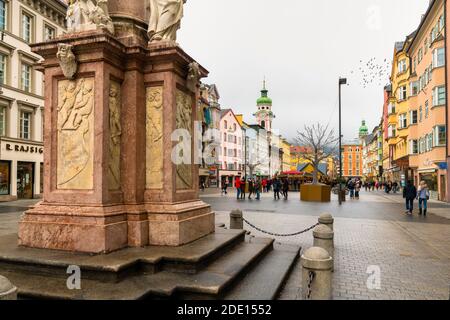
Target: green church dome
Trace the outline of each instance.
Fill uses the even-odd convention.
[[[261,91],[261,96],[258,100],[257,98],[257,104],[258,106],[263,105],[272,105],[272,99],[268,97],[268,90],[267,90],[265,85],[265,81],[264,80],[263,88]]]
[[[360,137],[367,136],[369,132],[368,127],[367,128],[366,123],[364,119],[362,122],[362,124],[359,130],[359,135]]]

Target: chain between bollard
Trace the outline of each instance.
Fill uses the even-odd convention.
[[[273,236],[278,237],[290,237],[299,235],[307,232],[313,229],[319,225],[319,223],[316,224],[306,229],[295,233],[287,234],[279,234],[267,231],[260,228],[256,226],[244,218],[242,218],[245,223],[254,229],[262,233]]]
[[[313,281],[315,277],[315,273],[313,271],[309,271],[309,277],[308,288],[307,299],[310,300],[312,292],[311,285],[312,287],[312,281]]]

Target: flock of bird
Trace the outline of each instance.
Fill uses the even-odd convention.
[[[380,62],[374,57],[367,61],[360,60],[360,64],[357,70],[353,70],[350,72],[352,76],[359,77],[359,83],[364,89],[372,85],[376,85],[380,86],[388,83],[391,72],[391,62],[386,59],[382,62]]]

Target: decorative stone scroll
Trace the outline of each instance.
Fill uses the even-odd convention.
[[[93,146],[94,134],[94,78],[83,78],[78,80],[65,80],[59,81],[58,86],[57,126],[58,130],[57,139],[57,189],[84,190],[89,190],[93,189],[93,164],[94,150]]]
[[[109,185],[109,190],[116,190],[120,189],[120,165],[121,143],[122,130],[121,121],[121,84],[115,81],[111,81],[109,97],[109,125],[110,133],[109,156],[109,169],[108,173]]]
[[[61,43],[59,44],[58,45],[58,50],[57,55],[56,55],[59,61],[59,63],[64,75],[67,79],[73,79],[76,73],[77,69],[77,63],[76,58],[72,50],[73,46],[67,44]]]
[[[163,87],[148,87],[146,94],[146,189],[163,189]]]
[[[189,95],[177,89],[176,98],[176,129],[183,129],[189,132],[191,138],[192,136],[192,97]],[[193,185],[192,164],[183,163],[176,166],[177,177],[176,178],[176,185],[177,189],[191,189]]]
[[[193,92],[196,92],[199,81],[201,76],[200,71],[200,67],[198,63],[197,62],[193,62],[189,64],[189,68],[187,80],[187,88]]]

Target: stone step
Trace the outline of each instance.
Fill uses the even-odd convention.
[[[301,248],[296,246],[288,245],[275,245],[273,251],[269,253],[264,259],[259,262],[257,266],[253,269],[229,292],[224,296],[224,300],[272,300],[276,299],[281,289],[291,272],[294,265],[298,260]]]
[[[97,280],[105,282],[117,282],[132,275],[156,273],[163,270],[188,273],[195,273],[206,267],[210,263],[229,250],[245,241],[245,230],[229,230],[218,228],[214,234],[209,235],[194,242],[180,247],[165,247],[151,246],[143,248],[128,248],[105,255],[93,255],[60,251],[17,247],[17,235],[11,235],[0,237],[0,273],[10,270],[29,276],[31,274],[67,278],[66,270],[68,266],[73,265],[79,266],[83,274],[84,279]]]
[[[233,284],[244,276],[248,270],[273,250],[273,239],[261,239],[252,243],[244,242],[235,246],[231,250],[224,252],[222,256],[195,274],[164,271],[153,274],[145,274],[129,276],[117,283],[111,283],[88,279],[84,279],[82,273],[81,290],[67,290],[66,279],[44,275],[32,274],[25,277],[21,274],[11,270],[0,272],[19,288],[19,297],[37,299],[67,299],[108,300],[112,299],[125,300],[166,298],[193,299],[218,299]]]

